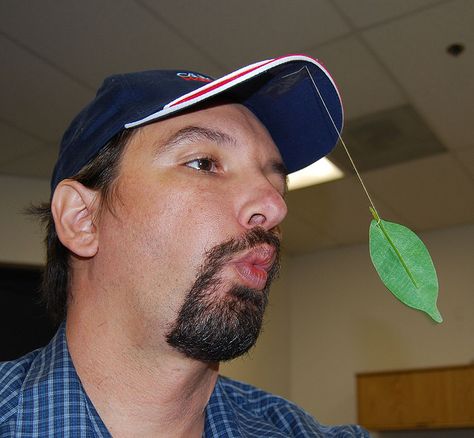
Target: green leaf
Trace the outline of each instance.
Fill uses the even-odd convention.
[[[370,255],[375,268],[383,283],[399,300],[408,306],[425,312],[434,320],[439,323],[444,321],[436,305],[438,290],[438,280],[433,263],[428,251],[423,243],[414,232],[404,226],[379,219],[375,212],[372,212],[377,220],[372,220],[369,232],[369,239]]]

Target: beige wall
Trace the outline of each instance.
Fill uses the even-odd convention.
[[[370,262],[367,245],[345,247],[284,259],[281,279],[274,286],[262,336],[248,356],[221,366],[222,373],[253,384],[296,401],[324,424],[356,422],[355,383],[354,375],[358,372],[469,363],[474,360],[474,249],[474,224],[421,234],[437,267],[440,284],[439,308],[445,319],[443,324],[437,325],[422,314],[401,305],[381,284]],[[13,178],[0,176],[0,200],[2,207],[0,218],[0,262],[31,264],[41,264],[43,260],[42,237],[39,225],[18,213],[29,203],[48,199],[49,191],[48,182],[43,180]],[[438,432],[381,434],[383,438],[468,437],[471,431]]]
[[[42,243],[43,236],[41,228],[36,220],[21,212],[32,203],[36,203],[49,200],[49,181],[42,179],[33,179],[10,177],[0,175],[0,203],[1,207],[0,222],[0,263],[6,263],[36,265],[42,265],[44,259]]]
[[[440,285],[439,308],[445,320],[440,326],[421,314],[399,303],[381,284],[371,264],[366,245],[346,247],[293,258],[290,265],[288,282],[291,295],[290,343],[291,361],[290,395],[292,399],[307,409],[323,423],[343,423],[356,421],[355,382],[354,376],[358,372],[469,363],[474,360],[474,249],[474,225],[426,233],[421,235],[429,249],[437,269]],[[434,436],[443,436],[438,432]]]

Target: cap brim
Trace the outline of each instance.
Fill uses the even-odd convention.
[[[171,101],[161,109],[143,118],[125,124],[125,128],[133,128],[161,119],[199,104],[217,96],[227,95],[247,106],[267,128],[276,144],[290,173],[307,166],[329,153],[336,144],[343,125],[343,110],[341,98],[333,79],[325,68],[319,61],[304,55],[289,55],[274,59],[259,62],[240,69]]]

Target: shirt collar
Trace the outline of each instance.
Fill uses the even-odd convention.
[[[68,350],[66,338],[65,323],[62,323],[56,334],[47,346],[40,350],[31,364],[24,381],[22,387],[17,418],[17,425],[18,437],[29,436],[65,436],[74,430],[86,430],[93,437],[111,437],[86,393],[77,374]],[[41,433],[46,430],[46,434]]]

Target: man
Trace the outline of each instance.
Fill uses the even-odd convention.
[[[211,437],[366,436],[358,426],[324,427],[290,402],[218,375],[219,362],[235,358],[252,348],[259,334],[271,279],[278,273],[279,225],[286,214],[286,174],[308,165],[332,150],[342,125],[342,108],[337,90],[325,69],[317,61],[305,56],[288,56],[248,66],[214,82],[209,76],[183,71],[154,71],[114,76],[106,80],[93,101],[78,115],[64,135],[51,184],[51,203],[39,210],[48,224],[48,260],[42,289],[49,309],[62,323],[51,344],[20,359],[0,365],[0,435],[20,437],[66,436],[123,437]]]

